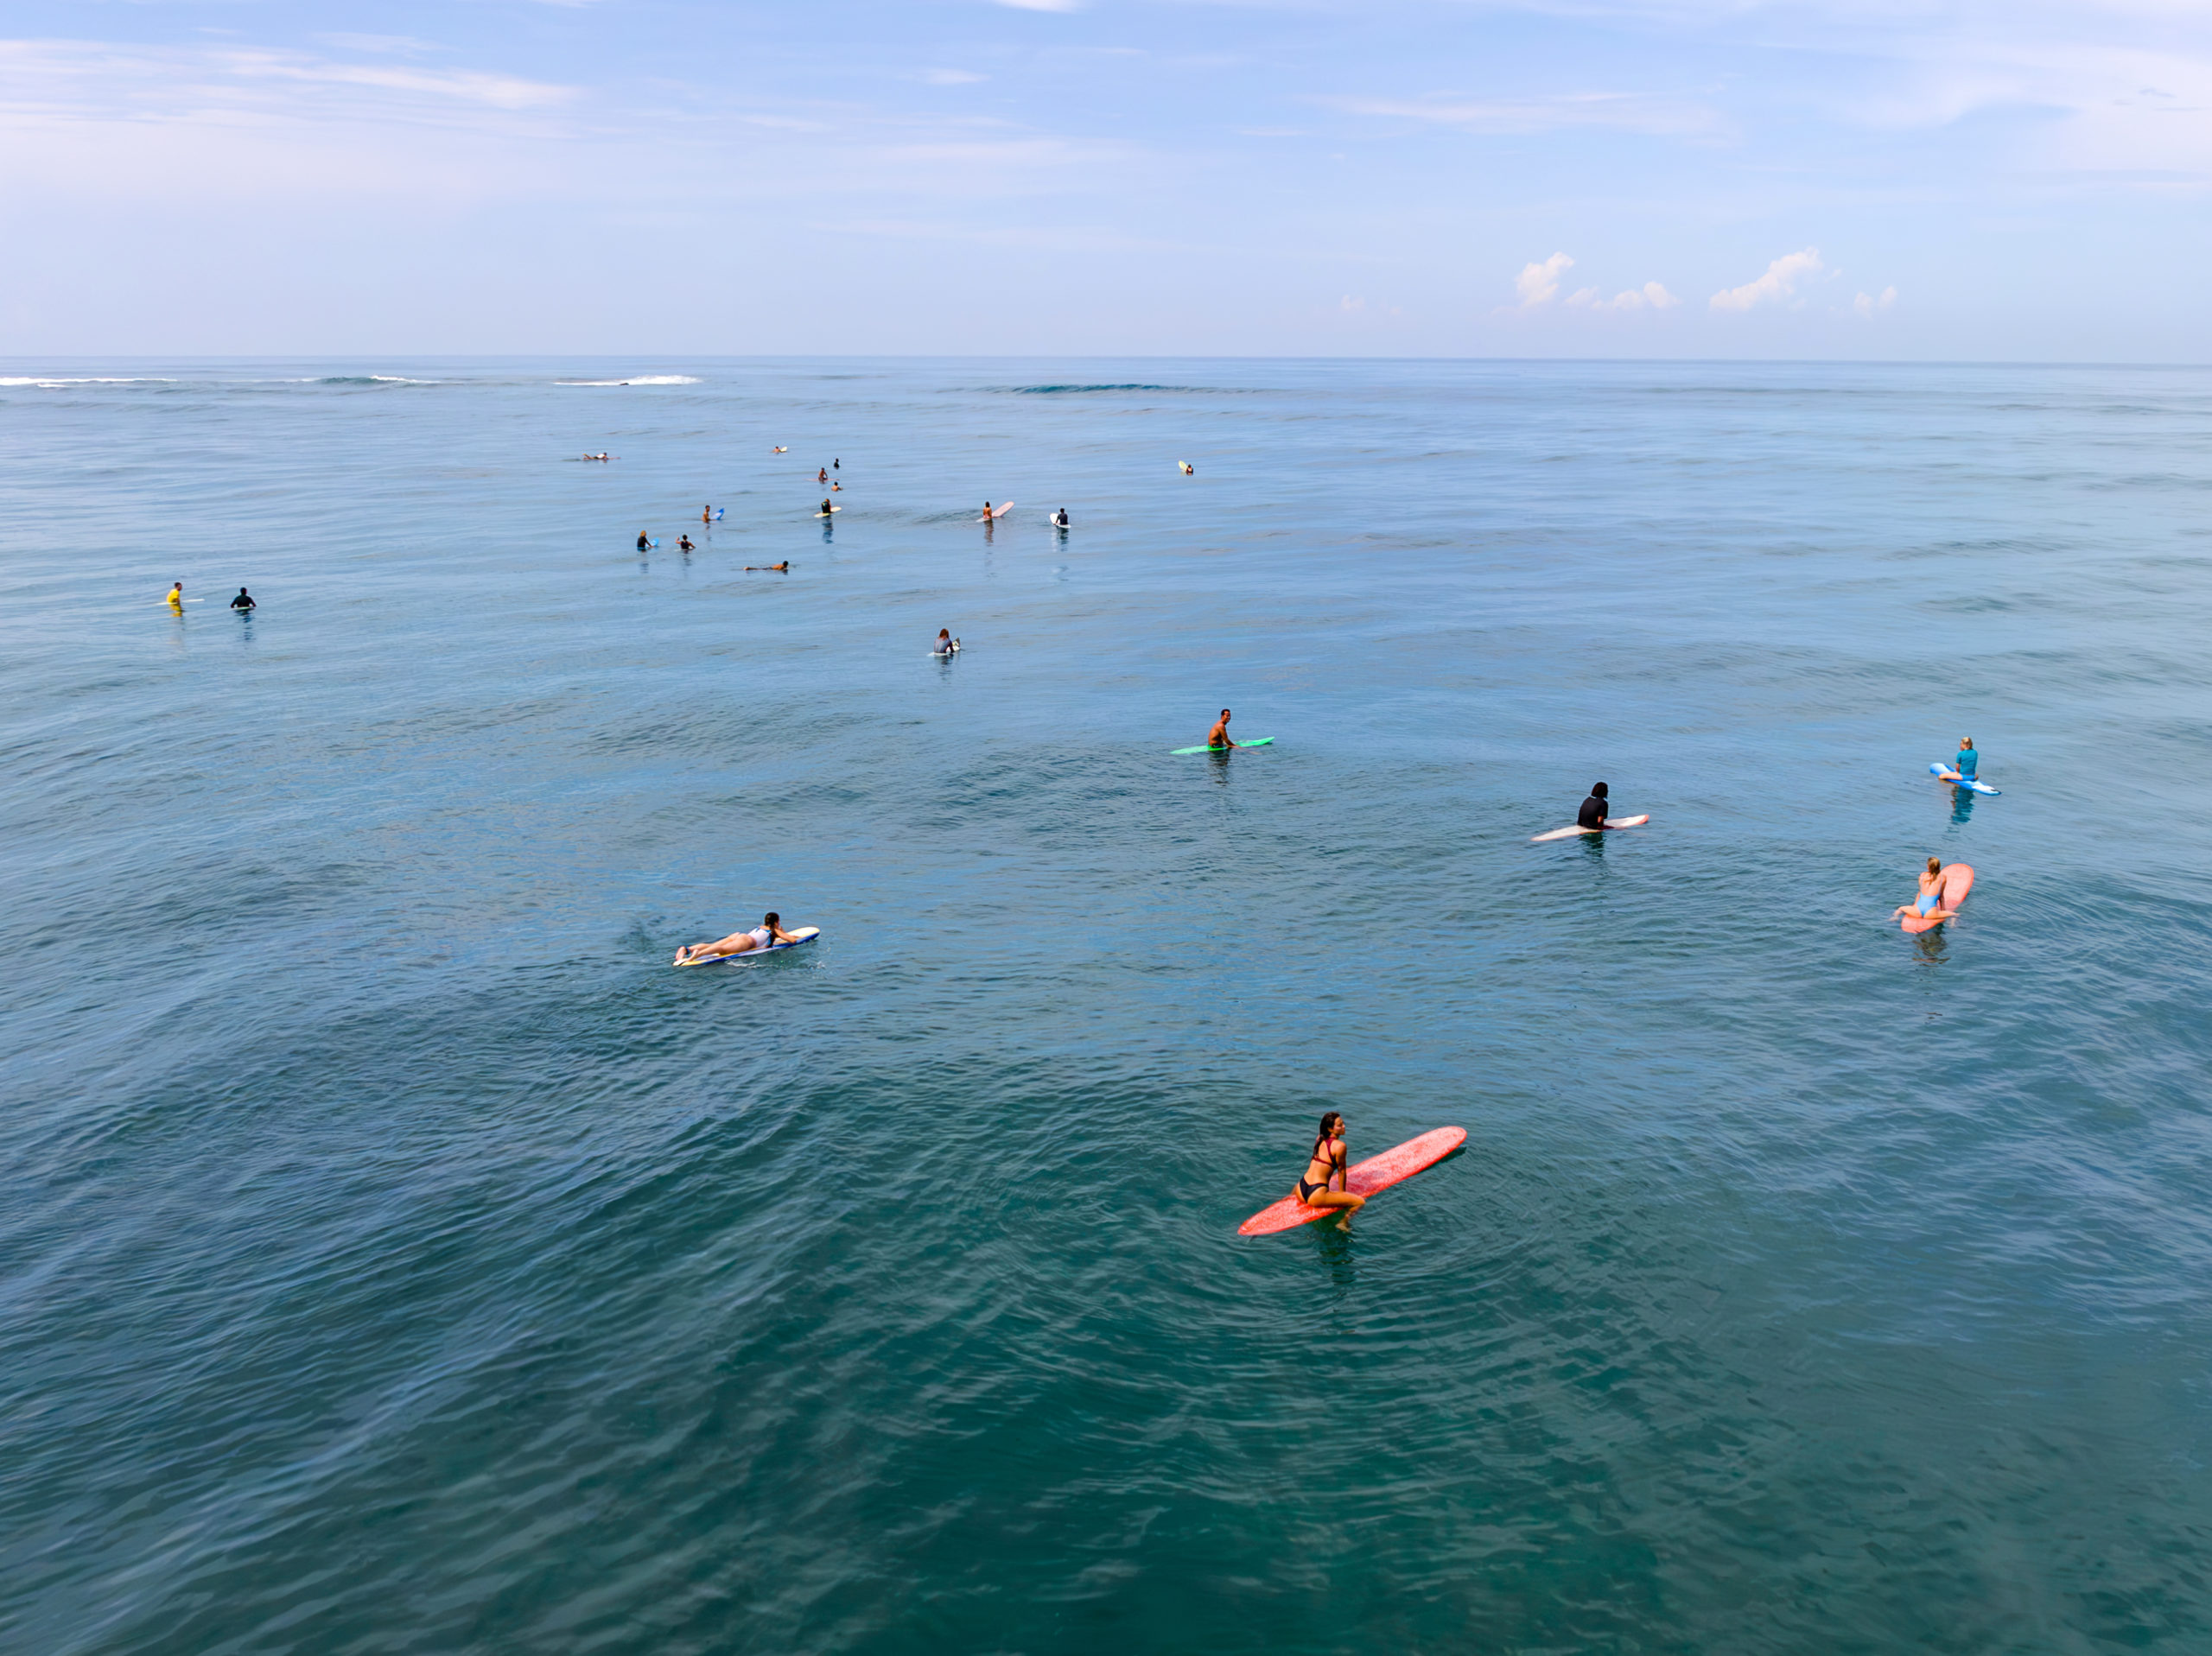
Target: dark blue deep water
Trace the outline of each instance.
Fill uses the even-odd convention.
[[[2070,1653],[2212,1649],[2212,1120],[2206,1105],[2212,902],[2212,371],[2075,368],[907,362],[11,365],[0,403],[0,1646],[19,1656],[782,1652]],[[1287,1190],[1323,1107],[1345,1112],[1356,1156],[1455,1123],[1467,1147],[1336,1230],[1240,1240],[1236,1223]],[[772,909],[823,934],[809,949],[713,971],[671,971],[671,952]],[[1930,853],[1980,870],[1961,918],[1916,940],[1886,918]],[[1541,846],[1599,777],[1648,828]],[[1925,770],[1970,733],[2001,796],[1957,803]],[[1262,752],[1178,758],[1224,704]],[[824,530],[814,470],[836,457],[843,510]]]

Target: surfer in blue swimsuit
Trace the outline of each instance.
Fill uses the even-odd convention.
[[[1919,893],[1913,903],[1897,906],[1891,917],[1894,919],[1912,916],[1931,920],[1944,920],[1954,917],[1956,911],[1939,909],[1942,893],[1942,865],[1939,859],[1931,856],[1928,860],[1926,871],[1918,877]]]
[[[1297,1196],[1306,1206],[1344,1210],[1348,1226],[1350,1216],[1364,1205],[1365,1197],[1348,1192],[1348,1148],[1343,1116],[1334,1110],[1322,1115],[1307,1167],[1297,1184]]]
[[[781,928],[779,915],[771,910],[759,927],[735,933],[714,942],[680,948],[672,963],[680,966],[709,959],[726,957],[769,947],[772,942],[791,943],[799,940]]]
[[[1955,759],[1955,766],[1963,782],[1975,780],[1979,755],[1973,744],[1972,737],[1961,738],[1960,750]]]

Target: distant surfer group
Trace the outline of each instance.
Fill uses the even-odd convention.
[[[173,613],[182,614],[186,602],[200,602],[197,600],[187,600],[184,593],[184,583],[178,580],[165,595],[163,603]],[[243,585],[227,607],[242,615],[250,615],[258,606]]]

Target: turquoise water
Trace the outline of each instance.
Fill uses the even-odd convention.
[[[1729,365],[896,362],[13,365],[0,386],[0,1644],[16,1653],[2203,1650],[2212,1640],[2207,1034],[2212,371]],[[1361,1156],[1448,1123],[1468,1145],[1335,1231],[1240,1240],[1236,1224],[1287,1190],[1328,1107]],[[676,973],[670,955],[774,910],[823,938],[772,961]],[[1930,853],[1980,871],[1961,918],[1916,940],[1885,919]],[[1538,847],[1600,776],[1644,830]],[[1960,801],[1925,771],[1970,733],[2002,797]],[[1264,752],[1174,758],[1226,704]],[[846,510],[824,528],[813,470],[836,456]]]

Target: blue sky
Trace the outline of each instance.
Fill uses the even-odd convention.
[[[464,0],[375,5],[16,1],[0,26],[1,353],[1196,353],[2212,360],[2205,262],[2212,149],[2212,0],[1759,3],[1269,0],[823,0],[804,6]]]

